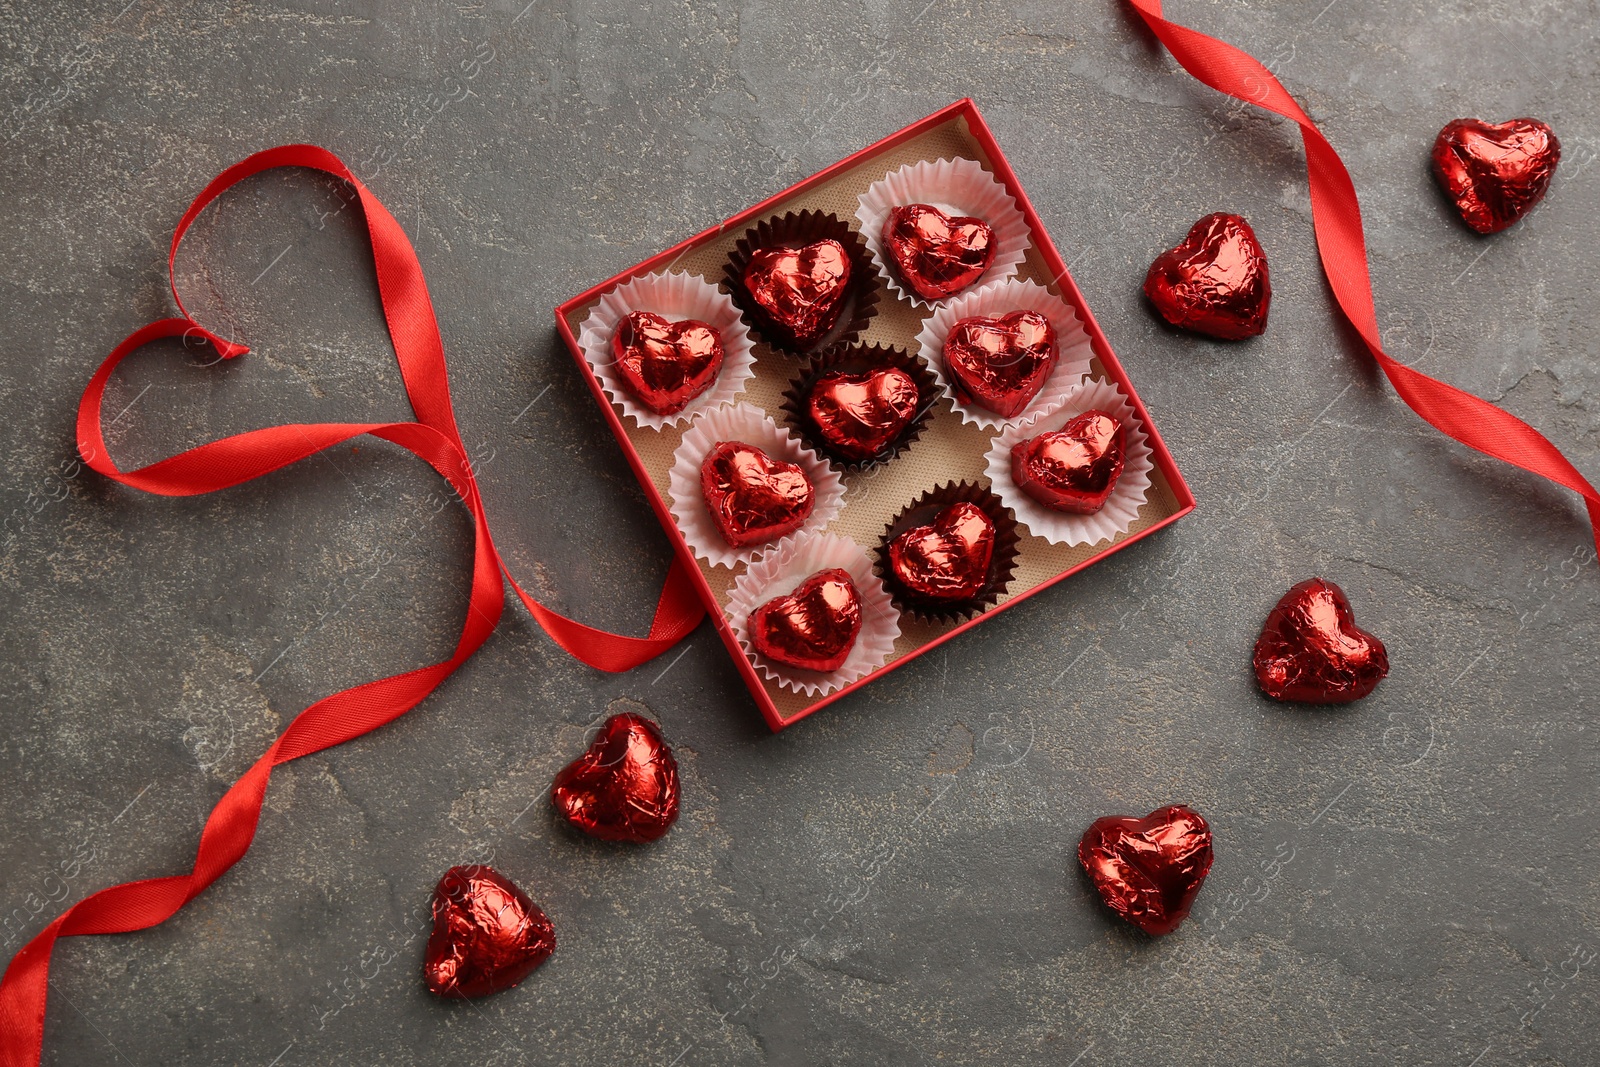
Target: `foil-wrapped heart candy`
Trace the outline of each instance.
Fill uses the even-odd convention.
[[[439,996],[480,997],[515,986],[549,957],[556,947],[555,931],[546,915],[519,887],[497,871],[482,865],[452,867],[437,885],[432,906],[433,928],[425,951],[424,978],[429,990]]]
[[[1104,903],[1119,916],[1149,934],[1160,936],[1174,931],[1187,917],[1213,862],[1212,833],[1201,814],[1182,805],[1168,805],[1140,818],[1112,816],[1096,820],[1083,835],[1078,846],[1078,859]]]
[[[918,414],[920,403],[918,386],[912,375],[897,367],[878,367],[858,372],[839,370],[829,371],[818,377],[807,398],[807,414],[828,451],[842,459],[856,461],[869,459],[883,452],[899,439]]]
[[[1357,626],[1348,599],[1337,584],[1315,577],[1293,586],[1270,612],[1256,644],[1253,661],[1258,684],[1264,693],[1278,700],[1321,704],[1350,702],[1368,695],[1388,673],[1389,665],[1386,649],[1382,641]]]
[[[1056,366],[1059,356],[1055,329],[1045,316],[1032,310],[1018,310],[1000,317],[975,316],[956,321],[944,343],[943,358],[958,399],[1008,418],[1021,414],[1035,397]]]
[[[603,840],[642,843],[658,840],[669,830],[679,815],[680,791],[677,763],[657,726],[648,719],[630,712],[609,716],[585,752],[559,772],[552,785],[551,800],[556,811],[571,827]]]
[[[959,602],[977,597],[988,584],[996,537],[995,523],[982,509],[963,500],[941,510],[931,523],[908,528],[893,539],[889,547],[889,567],[892,578],[912,597],[941,602]]]
[[[1125,431],[1118,418],[1100,410],[1089,410],[1072,418],[1060,429],[1018,442],[1011,450],[1012,477],[1018,488],[1046,507],[1066,513],[1093,514],[1103,509],[1122,473],[1125,461]]]
[[[1480,234],[1491,234],[1509,227],[1537,205],[1546,193],[1561,156],[1561,145],[1548,125],[1532,118],[1518,118],[1497,125],[1470,118],[1450,121],[1438,134],[1431,156],[1434,175],[1467,225]]]
[[[849,254],[839,241],[828,238],[802,245],[756,249],[743,270],[742,284],[757,308],[758,325],[780,345],[806,351],[816,346],[837,323],[852,285],[853,269]]]
[[[836,567],[813,574],[787,595],[770,600],[752,612],[747,624],[751,643],[757,653],[769,659],[801,669],[823,672],[837,671],[848,657],[862,626],[862,609],[859,593],[847,571]]]
[[[993,261],[996,249],[994,229],[984,220],[968,216],[950,216],[932,204],[915,203],[894,208],[884,223],[881,240],[896,273],[922,300],[933,301],[944,299],[970,286],[980,278]]]
[[[1175,326],[1225,340],[1242,340],[1265,332],[1272,295],[1266,256],[1248,222],[1242,216],[1218,212],[1197,220],[1182,243],[1154,259],[1147,273],[1143,291],[1165,320]]]
[[[615,368],[625,387],[642,404],[657,415],[677,414],[715,382],[723,364],[725,354],[719,333],[709,324],[696,320],[673,321],[652,312],[632,312],[620,321],[613,336],[612,351]]]
[[[701,471],[702,494],[712,521],[729,545],[738,548],[764,544],[799,529],[810,515],[815,502],[815,491],[801,466],[771,457],[760,448],[741,442],[718,442],[703,461]]]

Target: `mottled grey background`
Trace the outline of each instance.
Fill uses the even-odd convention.
[[[445,654],[464,604],[471,530],[418,462],[371,442],[213,497],[172,501],[127,491],[73,467],[72,407],[92,367],[128,330],[170,310],[163,264],[172,224],[209,177],[253,150],[292,140],[325,144],[358,167],[416,240],[443,324],[460,418],[507,558],[554,605],[609,628],[641,629],[666,562],[665,542],[551,325],[556,302],[963,95],[976,97],[1201,501],[1196,514],[781,735],[768,735],[714,634],[702,627],[682,655],[619,677],[597,674],[563,655],[517,610],[473,662],[421,708],[378,734],[279,770],[250,856],[176,919],[143,935],[65,942],[55,959],[48,1064],[1290,1064],[1600,1064],[1600,845],[1594,832],[1600,580],[1576,498],[1447,442],[1397,402],[1337,322],[1315,258],[1298,138],[1192,83],[1113,0],[671,3],[199,4],[11,2],[0,5],[0,222],[4,236],[0,745],[6,954],[72,899],[114,881],[186,870],[206,811],[299,708],[330,691]],[[1591,478],[1600,473],[1599,326],[1600,65],[1594,0],[1173,0],[1173,14],[1269,60],[1344,154],[1364,199],[1382,326],[1396,355],[1507,407],[1546,431]],[[197,317],[255,347],[237,364],[171,345],[131,361],[106,399],[113,448],[126,465],[262,423],[406,417],[356,222],[331,181],[283,171],[248,182],[200,221],[179,268]],[[519,990],[470,1006],[434,1001],[417,978],[428,893],[446,865],[485,857],[529,889],[559,927],[559,953]],[[553,826],[542,792],[599,715],[641,705],[664,724],[685,772],[684,818],[658,846],[610,848]],[[1071,850],[1091,818],[1191,802],[1214,824],[1218,859],[1190,925],[1158,943],[1108,919],[1075,869]],[[1396,665],[1374,697],[1343,711],[1270,705],[1246,670],[1255,628],[1284,587],[1315,573],[1342,583]],[[1227,346],[1163,329],[1137,294],[1145,265],[1203,212],[1245,212],[1270,254],[1277,294],[1267,336]],[[1567,151],[1547,203],[1512,231],[1484,241],[1455,221],[1425,171],[1431,137],[1451,117],[1525,115],[1552,122]]]

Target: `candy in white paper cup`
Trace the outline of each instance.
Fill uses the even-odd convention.
[[[1153,461],[1146,434],[1132,404],[1115,384],[1098,379],[1085,380],[1055,406],[1007,427],[994,440],[986,458],[986,473],[993,491],[1013,510],[1019,523],[1032,533],[1054,544],[1091,545],[1110,540],[1129,529],[1147,498]],[[1124,468],[1103,508],[1095,514],[1070,514],[1045,507],[1016,485],[1012,475],[1011,448],[1032,437],[1062,428],[1072,417],[1097,409],[1118,418],[1124,428]]]
[[[792,535],[823,531],[843,507],[844,489],[839,475],[816,453],[803,445],[795,434],[778,426],[763,410],[746,402],[705,411],[689,426],[676,453],[669,475],[670,510],[684,538],[694,553],[714,566],[732,567],[741,562],[748,563],[771,549],[773,543],[737,548],[728,544],[708,513],[701,484],[701,470],[704,460],[719,442],[741,442],[759,448],[772,458],[799,465],[814,489],[813,508],[804,525]]]
[[[900,632],[899,614],[865,550],[854,541],[838,535],[801,533],[784,539],[736,579],[725,610],[736,635],[747,656],[759,671],[785,688],[811,696],[825,695],[867,676],[888,661]],[[833,672],[817,672],[772,661],[754,651],[749,632],[749,615],[762,605],[791,593],[815,573],[835,568],[846,570],[857,590],[862,610],[862,627],[842,666]]]
[[[922,357],[951,398],[954,410],[966,422],[989,430],[1012,425],[1058,404],[1088,373],[1093,355],[1090,338],[1071,306],[1032,280],[1008,279],[956,297],[940,305],[925,321],[916,339]],[[944,360],[944,345],[956,323],[970,317],[1002,317],[1015,311],[1033,311],[1045,316],[1056,332],[1058,355],[1057,364],[1023,412],[1008,419],[975,404],[961,402]]]
[[[580,326],[578,344],[609,398],[641,427],[656,429],[686,422],[699,413],[729,403],[744,390],[754,373],[753,341],[741,313],[728,295],[699,277],[683,273],[642,275],[606,293]],[[719,333],[724,352],[724,363],[714,383],[677,414],[661,415],[640,404],[617,371],[611,346],[618,324],[631,312],[652,312],[672,321],[692,319],[708,324]]]
[[[1030,240],[1025,215],[1002,183],[973,159],[959,158],[910,163],[886,175],[860,196],[857,217],[871,257],[891,290],[921,309],[946,302],[927,302],[901,281],[882,242],[882,232],[893,209],[918,203],[929,204],[951,216],[969,216],[983,220],[994,230],[995,257],[968,291],[1011,277],[1025,257]]]

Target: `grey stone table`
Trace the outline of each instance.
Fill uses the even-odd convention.
[[[234,491],[186,501],[141,496],[74,469],[71,412],[89,371],[124,333],[171,308],[162,270],[172,224],[205,180],[254,149],[294,140],[322,143],[355,163],[415,239],[442,319],[461,419],[509,562],[556,606],[607,627],[638,630],[668,560],[663,538],[552,328],[556,302],[964,94],[977,98],[1201,501],[1196,514],[781,735],[769,735],[708,627],[678,657],[617,677],[569,660],[519,612],[438,695],[391,728],[278,772],[251,855],[175,920],[142,935],[65,942],[52,972],[48,1064],[1428,1064],[1599,1064],[1600,974],[1576,964],[1600,948],[1600,838],[1594,833],[1600,584],[1577,499],[1446,441],[1397,402],[1337,321],[1315,257],[1298,138],[1281,123],[1235,109],[1182,74],[1114,0],[771,3],[173,4],[100,0],[7,5],[3,26],[3,549],[0,895],[9,953],[70,898],[116,881],[186,870],[206,811],[296,711],[327,692],[445,654],[462,612],[471,529],[421,465],[377,442],[342,450]],[[1364,198],[1382,325],[1396,355],[1523,415],[1600,476],[1599,91],[1594,0],[1172,0],[1173,14],[1269,59],[1345,155]],[[113,447],[127,464],[262,423],[406,417],[356,224],[329,181],[282,171],[249,182],[201,220],[179,269],[198,317],[255,348],[236,364],[172,346],[132,361],[107,397]],[[448,864],[490,856],[554,916],[562,947],[524,987],[473,1006],[435,1002],[417,978],[429,889]],[[683,820],[654,848],[607,848],[556,827],[541,796],[597,715],[641,707],[662,721],[685,771]],[[1191,802],[1213,821],[1218,859],[1190,926],[1157,943],[1108,918],[1074,867],[1072,848],[1091,818]],[[1284,587],[1314,573],[1339,581],[1392,651],[1395,671],[1371,699],[1341,711],[1283,708],[1256,693],[1245,660],[1260,619]],[[1277,294],[1269,334],[1246,345],[1220,345],[1163,329],[1137,293],[1145,265],[1204,212],[1245,212],[1271,255]],[[1431,137],[1450,117],[1525,115],[1551,121],[1568,150],[1548,202],[1511,232],[1483,241],[1455,221],[1424,168]]]

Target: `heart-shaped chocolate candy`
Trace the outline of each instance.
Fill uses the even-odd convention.
[[[1093,409],[1071,418],[1061,429],[1018,442],[1011,450],[1012,479],[1019,488],[1045,507],[1067,513],[1092,514],[1102,510],[1123,470],[1125,458],[1125,431],[1119,419],[1105,412]]]
[[[898,276],[923,300],[936,301],[952,295],[972,285],[992,263],[995,252],[995,239],[992,227],[982,219],[966,216],[951,217],[933,205],[916,203],[894,208],[885,221],[881,237],[883,246]]]
[[[452,867],[437,885],[432,905],[433,927],[425,952],[424,977],[429,991],[444,997],[479,997],[515,986],[549,957],[557,945],[552,925],[543,911],[517,886],[492,868],[480,865]]]
[[[956,321],[943,347],[944,360],[958,398],[1009,419],[1025,410],[1055,368],[1058,358],[1056,330],[1042,313],[1022,309],[998,318],[976,316]]]
[[[1560,159],[1561,145],[1548,125],[1532,118],[1521,118],[1494,125],[1477,119],[1457,119],[1447,124],[1438,135],[1431,156],[1435,176],[1467,225],[1480,234],[1494,233],[1511,226],[1543,199]]]
[[[626,388],[641,404],[659,416],[679,413],[714,383],[724,362],[724,350],[719,333],[709,324],[693,319],[674,322],[652,312],[631,312],[618,325],[612,339],[612,353],[616,370]]]
[[[790,593],[761,604],[749,617],[748,630],[752,646],[758,654],[774,661],[807,670],[827,672],[838,670],[848,657],[862,626],[862,610],[858,592],[847,570],[836,568],[814,573]]]
[[[551,801],[558,814],[576,829],[603,840],[643,843],[657,840],[667,832],[679,815],[679,778],[675,759],[654,722],[630,712],[609,717],[585,752],[559,772],[552,785]]]
[[[1150,265],[1143,291],[1165,320],[1175,326],[1225,340],[1239,340],[1261,334],[1266,329],[1271,293],[1266,256],[1250,226],[1242,216],[1218,212],[1198,220],[1180,245],[1158,256]]]
[[[919,392],[915,379],[903,369],[896,367],[878,367],[863,372],[827,371],[813,385],[807,399],[807,412],[827,450],[842,459],[856,461],[868,459],[884,451],[900,437],[915,418],[919,409]]]
[[[996,534],[995,523],[982,509],[971,503],[963,501],[950,505],[939,512],[932,523],[907,529],[892,540],[889,549],[890,570],[895,581],[913,596],[941,602],[959,602],[977,597],[987,587]]]
[[[1105,904],[1121,917],[1151,935],[1169,934],[1185,920],[1213,861],[1212,834],[1203,816],[1182,804],[1162,807],[1143,818],[1107,817],[1095,821],[1081,838],[1077,857]]]
[[[773,458],[755,446],[739,442],[718,442],[702,463],[701,478],[703,496],[712,520],[728,545],[739,549],[773,541],[800,528],[813,511],[815,491],[801,466]]]
[[[1253,663],[1258,683],[1264,693],[1278,700],[1319,704],[1351,702],[1370,694],[1390,669],[1386,649],[1379,639],[1356,626],[1350,603],[1338,585],[1318,577],[1294,585],[1270,612],[1256,644]]]
[[[836,324],[850,289],[853,267],[845,247],[838,240],[824,239],[801,246],[780,246],[755,250],[743,271],[743,286],[758,309],[759,324],[776,343],[805,351],[815,346]]]

